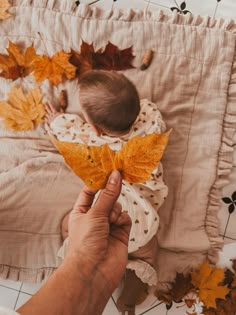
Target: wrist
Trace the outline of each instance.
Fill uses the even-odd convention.
[[[63,267],[65,270],[69,270],[74,276],[74,277],[78,277],[78,281],[82,281],[85,285],[88,284],[90,288],[93,287],[100,288],[100,291],[102,291],[104,295],[108,295],[110,297],[114,290],[114,286],[112,286],[110,282],[107,278],[106,275],[101,272],[99,268],[99,264],[98,263],[94,263],[90,260],[84,255],[78,255],[78,253],[74,254],[71,254],[67,255],[63,263],[62,262]]]
[[[60,268],[60,272],[64,280],[68,287],[69,292],[67,293],[71,296],[77,296],[76,301],[80,296],[80,305],[79,309],[81,315],[101,315],[105,307],[113,292],[109,288],[108,284],[106,280],[96,267],[92,272],[88,273],[91,268],[86,268],[83,264],[78,262],[78,255],[76,261],[70,257],[64,261]],[[74,285],[71,286],[72,282]],[[79,289],[77,293],[77,289]]]

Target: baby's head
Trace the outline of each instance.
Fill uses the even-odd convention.
[[[122,74],[112,71],[89,71],[83,75],[79,83],[80,92],[79,97],[81,108],[87,121],[97,129],[97,131],[110,135],[121,135],[127,133],[139,114],[140,108],[140,102],[138,93],[134,85]]]

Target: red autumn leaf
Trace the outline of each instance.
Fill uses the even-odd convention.
[[[80,76],[84,73],[94,68],[94,62],[93,57],[94,51],[93,44],[90,45],[83,41],[82,42],[80,50],[80,53],[77,52],[72,49],[71,52],[71,56],[69,60],[71,64],[73,64],[77,69],[76,74]]]
[[[83,41],[82,42],[80,50],[80,54],[72,49],[71,52],[70,63],[77,67],[77,75],[80,76],[84,73],[92,69],[105,70],[123,70],[131,68],[134,68],[131,63],[134,57],[132,53],[132,47],[121,50],[116,46],[109,42],[106,46],[104,50],[101,48],[95,52],[93,44],[89,44]]]
[[[226,297],[224,300],[220,299],[217,299],[216,302],[216,309],[203,307],[203,314],[206,315],[235,315],[236,313],[236,289],[233,289]]]
[[[134,57],[132,53],[132,47],[131,47],[121,50],[116,46],[109,42],[106,46],[104,51],[103,52],[100,48],[94,55],[95,65],[96,69],[113,70],[123,70],[131,68],[134,68],[131,63]]]
[[[181,273],[177,273],[176,276],[174,283],[170,292],[172,293],[173,300],[174,302],[178,302],[182,300],[187,294],[193,290],[193,285],[191,282],[191,277],[189,274],[185,276]]]
[[[155,294],[155,295],[158,299],[158,300],[163,302],[168,305],[170,305],[172,303],[173,299],[173,297],[171,293],[169,292],[165,292],[157,290],[156,290],[154,294]]]

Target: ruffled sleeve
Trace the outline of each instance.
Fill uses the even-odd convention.
[[[78,115],[70,114],[62,114],[58,116],[50,123],[50,128],[52,132],[57,138],[59,141],[63,141],[81,143],[86,143],[88,139],[88,135],[91,128],[88,123],[84,122]]]

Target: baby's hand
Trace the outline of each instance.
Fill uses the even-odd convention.
[[[48,125],[50,125],[50,124],[57,116],[61,114],[61,112],[58,112],[51,103],[47,103],[43,104],[45,105],[45,112],[46,110],[45,116],[45,120]]]

